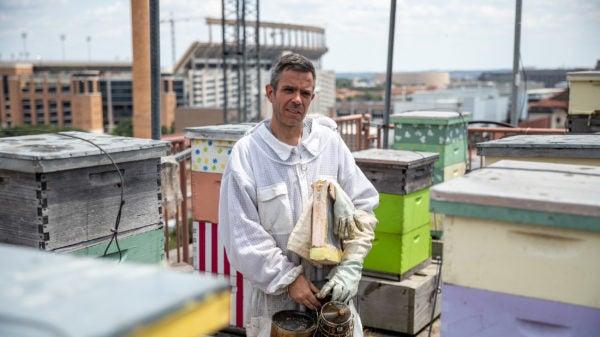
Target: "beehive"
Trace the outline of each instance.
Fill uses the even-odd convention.
[[[445,168],[457,164],[466,163],[468,142],[467,127],[467,122],[471,120],[470,114],[447,111],[415,111],[390,115],[390,120],[394,125],[394,149],[422,151],[439,153],[439,159],[434,166],[434,184],[444,181],[445,177],[452,178],[452,174],[445,174]]]
[[[3,206],[0,210],[0,242],[29,246],[49,250],[72,250],[98,244],[110,237],[115,226],[122,193],[124,201],[118,230],[121,236],[125,237],[162,228],[160,166],[160,157],[168,154],[170,144],[166,142],[79,132],[64,132],[66,133],[3,138],[0,142],[0,202]]]
[[[445,336],[465,336],[476,330],[483,335],[514,335],[517,327],[533,329],[532,336],[540,336],[570,330],[580,332],[573,335],[584,335],[595,325],[600,314],[600,293],[596,290],[600,280],[600,269],[597,262],[600,248],[600,167],[591,166],[503,160],[489,166],[472,172],[466,176],[431,187],[431,210],[445,214],[444,263],[443,273],[444,289],[444,300],[441,314],[452,328],[441,332]],[[579,312],[585,319],[565,320],[565,313]],[[508,325],[510,322],[521,322],[517,325]]]
[[[379,222],[375,229],[375,237],[371,250],[365,259],[363,272],[367,275],[397,280],[407,277],[415,268],[429,259],[431,240],[429,233],[429,226],[431,215],[429,211],[429,189],[433,182],[433,166],[439,155],[434,153],[387,149],[371,149],[354,152],[354,157],[357,164],[379,192],[380,202],[379,207],[373,211]]]
[[[480,143],[476,144],[478,155],[485,157],[483,162],[487,166],[503,159],[514,160],[544,162],[570,164],[593,165],[600,166],[600,135],[590,134],[566,134],[562,135],[518,135]]]
[[[367,150],[357,151],[353,153],[357,165],[380,193],[401,194],[408,194],[428,187],[433,184],[433,166],[440,156],[436,153],[403,150],[381,149],[369,149]]]
[[[123,337],[146,336],[200,336],[213,334],[226,326],[228,321],[229,291],[227,283],[205,275],[193,275],[154,266],[125,263],[117,263],[103,259],[77,257],[61,254],[48,254],[31,248],[0,244],[0,253],[4,258],[0,259],[0,287],[7,290],[0,292],[0,315],[2,319],[2,336],[67,336],[90,337],[106,336]]]
[[[194,269],[216,275],[229,283],[231,291],[230,300],[230,326],[244,327],[244,307],[243,309],[245,283],[243,275],[230,266],[223,244],[218,236],[218,213],[221,181],[232,147],[254,124],[227,124],[221,125],[185,128],[185,137],[190,139],[192,152],[191,165],[192,202],[193,260]]]
[[[234,143],[242,137],[254,124],[227,124],[222,125],[194,127],[185,128],[185,135],[190,141],[192,151],[191,162],[192,208],[192,219],[200,221],[209,221],[214,223],[218,223],[218,203],[221,179]]]
[[[600,111],[600,71],[584,71],[580,72],[572,72],[567,74],[567,79],[569,83],[570,90],[569,95],[569,115],[592,115],[599,111]]]

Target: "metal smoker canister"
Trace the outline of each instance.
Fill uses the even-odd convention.
[[[291,310],[284,310],[276,313],[272,316],[272,320],[270,337],[312,337],[316,329],[315,317],[303,312]]]
[[[340,302],[332,301],[323,305],[323,306],[319,315],[317,327],[317,336],[324,337],[352,337],[354,328],[353,323],[353,316],[349,306]]]

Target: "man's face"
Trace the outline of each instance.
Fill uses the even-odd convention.
[[[311,72],[302,72],[291,70],[285,70],[282,72],[276,92],[269,83],[266,87],[267,96],[273,107],[273,112],[272,123],[275,123],[278,127],[287,128],[301,127],[311,101],[314,97],[313,87],[314,80]]]

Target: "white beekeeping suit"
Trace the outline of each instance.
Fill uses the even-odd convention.
[[[223,242],[230,262],[234,268],[242,273],[251,286],[244,299],[244,309],[247,315],[246,323],[246,335],[253,337],[265,332],[268,337],[272,314],[282,310],[302,310],[288,295],[287,287],[302,273],[320,288],[333,266],[324,266],[320,270],[294,253],[286,249],[289,237],[302,211],[302,205],[311,198],[311,183],[319,179],[327,179],[338,182],[352,201],[356,209],[370,212],[378,206],[379,199],[377,191],[356,165],[353,156],[339,135],[328,125],[336,125],[333,121],[325,117],[315,118],[308,115],[304,121],[303,135],[299,146],[291,146],[279,141],[269,130],[269,120],[260,123],[235,144],[226,167],[221,184],[219,214],[219,237]],[[360,319],[355,315],[357,322],[360,327]]]

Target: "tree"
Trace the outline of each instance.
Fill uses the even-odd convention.
[[[55,125],[50,125],[40,124],[38,125],[21,125],[5,128],[0,128],[0,138],[5,137],[21,136],[26,135],[33,134],[52,133],[68,131],[74,131],[87,132],[81,129],[70,127],[63,127],[61,128]]]
[[[116,136],[134,137],[133,136],[133,128],[132,119],[122,119],[118,124],[111,132],[111,135]]]

